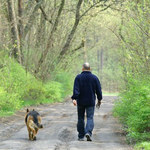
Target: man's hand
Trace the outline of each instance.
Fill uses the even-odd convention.
[[[97,107],[99,110],[101,103],[101,101],[98,101],[96,105],[96,109]]]
[[[76,100],[72,100],[72,101],[75,107],[77,104]]]

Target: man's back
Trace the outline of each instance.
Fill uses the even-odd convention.
[[[95,104],[95,98],[96,100],[95,92],[97,95],[98,100],[101,100],[102,98],[101,86],[99,81],[98,78],[89,71],[83,71],[81,74],[77,75],[76,79],[75,80],[74,86],[74,90],[73,94],[72,99],[76,99],[77,100],[77,104],[81,106],[94,106]]]

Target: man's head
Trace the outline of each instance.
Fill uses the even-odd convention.
[[[86,63],[84,63],[82,67],[82,71],[90,71],[90,65],[87,61]]]

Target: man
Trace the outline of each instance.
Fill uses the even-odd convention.
[[[87,139],[87,141],[92,141],[91,137],[94,126],[94,121],[93,121],[95,105],[96,96],[95,95],[96,93],[98,101],[96,106],[99,107],[100,107],[102,98],[101,86],[99,80],[96,76],[91,73],[89,63],[85,63],[83,64],[82,73],[76,76],[74,83],[74,87],[73,92],[72,101],[75,106],[77,105],[78,119],[77,127],[78,135],[78,139],[79,141],[83,141],[85,136]],[[86,111],[87,121],[86,126],[84,120],[85,115],[85,111]]]

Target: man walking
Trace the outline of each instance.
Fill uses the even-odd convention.
[[[93,121],[94,113],[95,106],[96,94],[97,96],[98,101],[96,105],[98,107],[100,107],[102,98],[101,86],[99,80],[96,76],[91,73],[89,63],[84,63],[82,69],[82,73],[76,76],[74,83],[74,87],[73,92],[72,101],[75,106],[77,105],[78,119],[77,127],[78,135],[78,139],[79,141],[83,141],[85,136],[87,139],[87,141],[92,141],[91,137],[94,126],[94,119]],[[87,121],[86,126],[84,120],[85,118],[85,113],[86,111]]]

